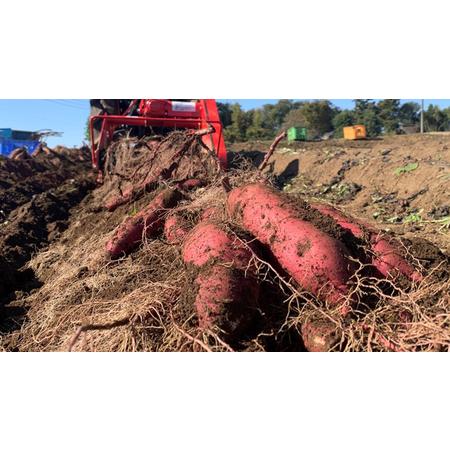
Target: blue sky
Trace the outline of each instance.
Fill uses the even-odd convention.
[[[31,131],[46,129],[63,132],[63,137],[48,138],[48,144],[53,147],[58,144],[69,146],[79,146],[83,141],[86,121],[89,114],[89,101],[80,99],[24,100],[0,100],[0,128],[10,128]],[[278,99],[223,99],[220,101],[233,102],[239,102],[245,110],[261,106],[268,103],[276,103]],[[341,108],[353,108],[353,101],[348,99],[332,99],[333,103]],[[431,103],[444,107],[450,106],[450,100],[425,100],[425,109]]]

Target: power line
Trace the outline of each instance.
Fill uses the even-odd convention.
[[[56,100],[48,100],[57,104],[58,104],[75,108],[80,109],[87,109],[85,108],[84,108],[79,105],[77,105],[73,104],[61,99],[62,100],[57,99],[59,100],[54,99]]]
[[[86,105],[88,101],[89,100],[83,100],[67,99],[62,100],[67,103],[69,103],[80,106],[82,105]]]
[[[63,100],[45,99],[43,101],[49,102],[62,106],[71,107],[69,108],[77,109],[85,111],[89,109],[88,108],[84,108],[80,106],[77,106],[73,104],[66,102]]]

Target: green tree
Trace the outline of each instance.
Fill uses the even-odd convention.
[[[321,135],[328,132],[333,130],[333,126],[332,121],[337,112],[337,108],[333,107],[331,102],[327,100],[319,100],[321,101],[309,102],[302,105],[302,107],[304,110],[305,117],[310,127],[316,134]]]
[[[284,127],[288,128],[293,126],[302,127],[306,127],[308,130],[308,135],[313,137],[322,135],[325,133],[333,130],[333,118],[337,111],[328,100],[319,100],[317,101],[305,102],[300,104],[298,108],[290,111],[286,116],[284,122]]]
[[[376,111],[377,110],[368,110],[362,119],[362,123],[365,125],[368,138],[369,137],[375,137],[380,135],[382,131],[382,123]]]
[[[259,108],[245,111],[237,104],[227,104],[218,102],[219,113],[224,127],[224,134],[226,139],[231,142],[240,141],[248,139],[269,139],[275,136],[283,125],[285,118],[289,112],[301,106],[302,102],[283,99],[274,104],[266,104]]]
[[[357,117],[364,116],[367,112],[367,111],[371,110],[376,107],[376,104],[370,99],[355,99],[354,101],[355,105],[354,110],[355,114]]]
[[[449,119],[446,113],[439,108],[439,106],[430,104],[427,109],[424,113],[424,125],[425,131],[445,131],[449,129]]]
[[[250,125],[246,131],[246,139],[263,139],[267,137],[271,137],[270,134],[270,130],[264,128],[263,123],[263,112],[260,108],[253,111],[252,117],[252,121]]]
[[[419,121],[420,105],[415,102],[407,102],[402,104],[399,110],[399,118],[400,122],[404,125],[416,125]]]
[[[355,104],[355,116],[356,124],[363,124],[366,128],[368,138],[369,137],[374,137],[380,135],[382,131],[383,125],[381,120],[379,116],[379,110],[376,104],[373,100],[367,99],[358,99],[354,100]]]
[[[385,134],[395,133],[399,130],[400,114],[400,100],[396,99],[385,99],[378,102],[377,106],[379,118],[381,121]]]
[[[304,111],[301,109],[295,109],[291,111],[290,111],[286,116],[283,123],[283,128],[287,129],[291,127],[308,127],[308,124],[304,114]]]
[[[85,129],[84,134],[85,139],[89,142],[90,140],[90,132],[89,127],[90,117],[88,117],[86,121]]]
[[[343,127],[354,125],[356,120],[355,117],[355,112],[350,110],[344,110],[337,113],[334,117],[332,123],[333,127],[335,131],[334,136],[337,137],[343,137]]]
[[[217,102],[217,105],[219,114],[223,127],[227,127],[231,125],[232,123],[232,111],[230,106],[231,105],[227,103]]]
[[[224,131],[225,138],[231,142],[242,141],[246,140],[246,133],[249,126],[251,125],[253,117],[253,111],[244,111],[238,103],[231,104],[231,124],[225,128],[225,133]]]
[[[450,107],[443,109],[443,111],[446,115],[448,120],[450,121]]]
[[[275,104],[267,104],[262,107],[262,126],[266,131],[266,137],[274,137],[283,125],[285,119],[288,113],[300,105],[300,103],[289,100],[282,99]]]

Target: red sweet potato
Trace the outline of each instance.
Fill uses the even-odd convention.
[[[233,339],[241,335],[252,321],[256,309],[259,292],[259,286],[255,279],[245,275],[243,271],[238,271],[224,265],[216,264],[201,271],[196,279],[198,290],[195,303],[200,328],[207,329],[212,329],[216,326],[225,332],[229,338]]]
[[[134,198],[135,198],[143,193],[147,190],[151,191],[151,185],[155,185],[155,181],[151,182],[145,182],[140,185],[136,187],[132,186],[127,187],[122,193],[122,195],[113,196],[108,199],[105,203],[105,207],[108,211],[112,212],[120,206],[129,202]],[[195,179],[189,179],[184,181],[177,184],[177,188],[182,191],[187,191],[195,189],[204,185],[205,184],[203,180]]]
[[[259,285],[251,264],[252,252],[237,239],[225,232],[219,225],[202,221],[188,234],[182,249],[182,255],[185,263],[193,265],[199,272],[195,281],[198,288],[195,304],[200,327],[207,328],[219,327],[231,339],[242,333],[246,329],[253,318],[259,295]]]
[[[118,207],[131,201],[133,193],[133,188],[134,187],[130,186],[122,192],[122,195],[117,196],[113,196],[106,201],[105,204],[105,209],[106,209],[111,212],[118,208]]]
[[[22,147],[14,149],[11,153],[10,152],[9,158],[15,160],[20,160],[31,159],[31,155],[29,154],[25,148]]]
[[[164,211],[175,206],[182,196],[179,190],[167,188],[162,191],[142,210],[135,215],[127,218],[124,221],[116,230],[113,237],[106,243],[106,249],[110,256],[114,258],[130,253],[142,240],[143,236],[150,237],[162,228]]]
[[[190,228],[188,223],[183,217],[178,214],[171,214],[166,220],[164,226],[164,234],[167,241],[171,244],[179,244],[183,242],[189,232]]]
[[[384,277],[400,273],[415,281],[419,281],[423,278],[421,274],[414,269],[405,259],[401,254],[401,251],[392,239],[385,238],[378,230],[355,219],[347,217],[344,213],[329,205],[317,203],[315,203],[310,206],[323,214],[331,217],[343,228],[347,230],[356,237],[363,238],[365,234],[373,253],[372,264],[380,273]]]
[[[230,214],[240,220],[244,228],[254,235],[259,241],[268,246],[275,257],[286,272],[292,276],[295,281],[318,297],[324,299],[330,304],[342,304],[349,293],[348,281],[353,271],[353,266],[348,258],[349,252],[345,245],[322,231],[311,223],[301,219],[297,209],[280,193],[266,185],[259,183],[255,183],[234,189],[229,193],[227,204]]]
[[[210,222],[200,222],[188,235],[184,243],[182,251],[183,258],[186,263],[190,263],[198,267],[202,267],[214,260],[231,265],[236,268],[241,269],[246,269],[249,264],[252,254],[250,250],[236,238],[231,236],[218,225]]]

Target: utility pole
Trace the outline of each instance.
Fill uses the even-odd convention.
[[[420,133],[422,133],[423,135],[424,129],[424,101],[422,98],[421,102],[421,106],[420,121]]]

